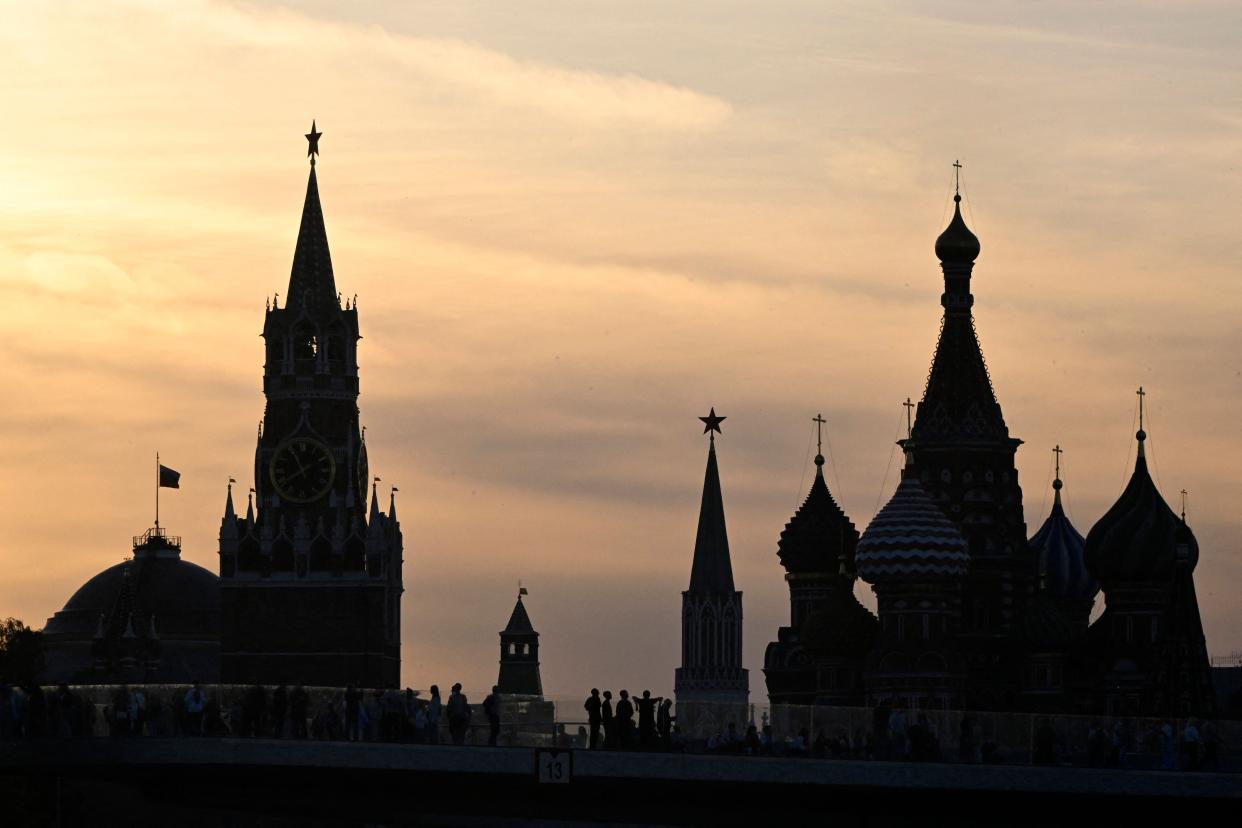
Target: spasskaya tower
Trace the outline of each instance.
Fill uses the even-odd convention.
[[[376,479],[370,477],[364,431],[359,423],[357,346],[360,336],[356,302],[342,301],[336,288],[315,172],[320,134],[313,123],[309,141],[310,172],[285,305],[270,301],[263,329],[266,356],[263,381],[266,404],[255,453],[254,482],[244,516],[236,515],[230,486],[220,533],[221,677],[224,683],[296,683],[329,686],[397,687],[399,682],[402,539],[392,489],[387,514],[378,508]]]

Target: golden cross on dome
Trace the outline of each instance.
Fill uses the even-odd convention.
[[[1136,393],[1139,399],[1139,429],[1141,432],[1144,428],[1144,399],[1146,393],[1141,385]]]
[[[955,169],[955,194],[960,192],[960,171],[963,165],[960,164],[960,160],[955,160],[953,166]]]
[[[1182,489],[1180,492],[1181,496],[1181,518],[1183,523],[1185,523],[1186,511],[1187,497],[1188,493],[1186,489]]]
[[[912,437],[912,416],[915,405],[909,397],[902,405],[907,409],[907,438]]]
[[[1063,452],[1058,443],[1054,448],[1053,452],[1055,456],[1055,462],[1056,470],[1055,475],[1059,480],[1059,472],[1060,456]]]
[[[822,454],[822,426],[827,422],[820,413],[813,420],[817,425],[817,454]]]

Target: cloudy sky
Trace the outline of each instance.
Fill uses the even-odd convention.
[[[406,544],[403,681],[491,685],[501,629],[522,579],[541,640],[545,689],[574,697],[593,685],[670,692],[677,659],[679,596],[688,579],[706,447],[698,418],[712,405],[728,418],[718,448],[736,579],[745,596],[745,656],[754,697],[763,696],[761,653],[789,612],[775,541],[809,484],[813,415],[828,418],[830,487],[861,529],[895,486],[893,447],[906,396],[920,396],[939,325],[941,279],[931,246],[949,216],[953,159],[962,158],[968,221],[983,241],[974,281],[978,331],[1018,452],[1031,533],[1048,513],[1053,444],[1063,445],[1068,510],[1084,534],[1120,492],[1132,464],[1136,386],[1147,388],[1156,479],[1172,504],[1184,487],[1203,555],[1196,576],[1211,653],[1242,649],[1239,485],[1242,319],[1237,206],[1242,200],[1242,8],[1218,3],[1039,3],[444,2],[134,3],[5,3],[0,56],[0,376],[8,401],[1,411],[0,612],[40,626],[88,576],[128,555],[129,539],[152,523],[152,452],[183,472],[183,489],[164,496],[162,522],[184,537],[185,557],[212,570],[227,477],[247,478],[262,406],[260,333],[265,298],[286,287],[306,177],[304,133],[314,117],[323,133],[319,181],[339,288],[360,303],[363,417],[375,473],[398,487]]]

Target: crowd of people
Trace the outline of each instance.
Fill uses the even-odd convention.
[[[418,690],[306,689],[300,685],[252,686],[246,688],[135,686],[45,689],[34,683],[15,687],[0,682],[0,740],[94,736],[217,736],[436,744],[533,744],[549,736],[558,747],[596,750],[700,752],[742,755],[982,764],[1027,763],[1036,765],[1216,771],[1222,766],[1223,734],[1214,723],[1190,719],[1178,724],[1168,720],[1118,719],[1066,727],[1049,717],[1034,717],[1003,739],[987,714],[966,714],[956,720],[879,705],[848,725],[827,723],[815,728],[787,721],[778,736],[766,712],[743,728],[731,720],[721,728],[698,721],[693,736],[682,732],[673,713],[673,700],[644,692],[639,696],[592,689],[580,715],[556,716],[548,702],[538,717],[522,713],[494,687],[479,705],[472,705],[457,683],[445,699],[435,684],[425,698]]]
[[[650,751],[684,749],[674,723],[675,718],[672,714],[673,700],[660,697],[652,697],[650,690],[644,690],[641,697],[632,699],[627,690],[621,690],[614,708],[612,692],[593,688],[584,705],[587,715],[588,734],[586,748],[591,749],[625,750],[637,749]]]
[[[0,684],[0,739],[65,738],[97,735],[101,729],[112,736],[217,736],[420,743],[439,744],[443,728],[454,745],[465,743],[473,711],[459,684],[454,684],[446,701],[442,699],[438,686],[432,685],[428,699],[413,689],[362,690],[352,685],[316,702],[302,685],[269,687],[253,685],[225,700],[197,682],[186,690],[120,685],[108,690],[106,704],[62,684],[49,693],[35,683],[18,687]],[[491,693],[481,706],[490,726],[489,744],[497,744],[501,700],[498,692]]]

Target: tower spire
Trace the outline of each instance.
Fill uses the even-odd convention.
[[[719,424],[726,418],[716,415],[713,407],[708,416],[699,418],[705,425],[704,432],[709,434],[709,449],[689,589],[692,592],[734,593],[734,587],[717,459],[714,444],[714,433],[722,433]]]
[[[311,166],[286,300],[286,309],[296,312],[300,309],[312,314],[327,309],[336,309],[339,305],[318,189],[315,165],[321,134],[313,122],[311,132],[306,135]]]

